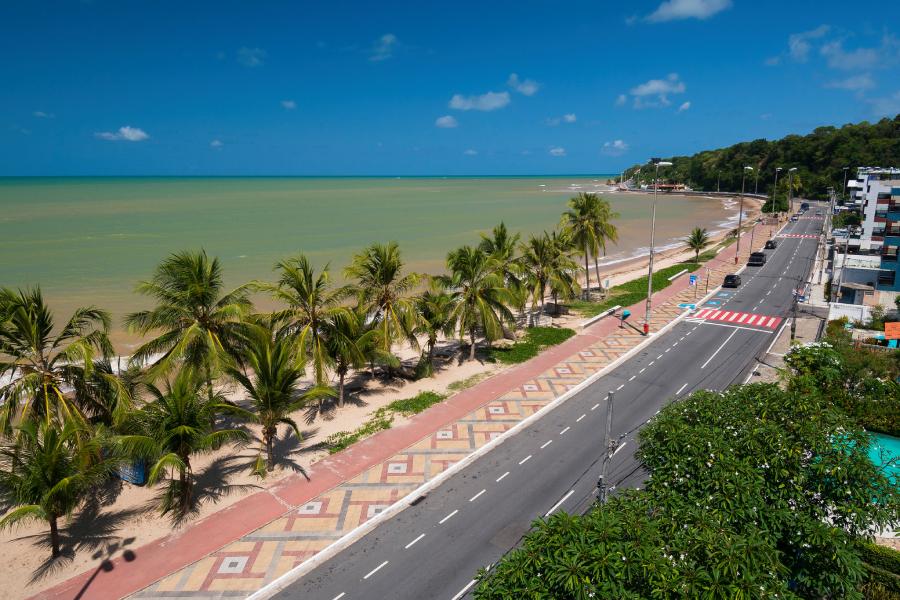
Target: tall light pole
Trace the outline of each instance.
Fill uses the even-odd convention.
[[[717,193],[721,192],[720,191],[720,178],[721,172],[720,169],[717,173]]]
[[[735,264],[738,264],[740,249],[740,240],[742,223],[744,192],[745,186],[746,170],[754,170],[752,167],[745,165],[742,174],[742,186],[739,219],[739,225],[737,231],[737,242],[735,258]]]
[[[772,214],[774,219],[775,210],[775,206],[777,190],[777,183],[778,173],[783,169],[780,167],[776,167],[775,172],[775,186],[773,190],[772,207]]]
[[[660,166],[671,166],[673,163],[663,161],[659,158],[654,158],[650,160],[655,166],[655,175],[654,198],[651,226],[650,255],[648,279],[648,288],[644,329],[645,334],[649,335],[649,325],[651,306],[652,287],[653,265],[655,237],[655,225],[657,202],[659,180],[658,171]]]
[[[795,168],[789,168],[789,190],[790,208],[790,212],[793,213],[793,209],[792,186],[792,173],[797,170],[796,166]]]
[[[846,192],[846,184],[848,175],[849,167],[843,167],[844,173],[844,183],[842,196],[842,200],[845,200]]]

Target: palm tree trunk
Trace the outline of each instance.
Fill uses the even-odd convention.
[[[585,259],[586,281],[586,300],[590,301],[591,298],[590,293],[590,282],[588,256],[588,248],[585,242],[584,252],[585,250]]]
[[[57,523],[58,518],[55,514],[51,514],[49,520],[52,551],[52,558],[58,558],[61,554],[60,549],[58,528]]]
[[[597,279],[598,283],[598,287],[601,291],[602,289],[602,285],[600,285],[599,272],[598,262],[598,258],[597,254],[594,255],[595,271],[595,275]]]
[[[210,404],[213,400],[213,385],[211,373],[207,369],[207,379],[208,397]],[[216,419],[216,414],[214,410],[210,415],[210,424],[211,430],[214,434],[217,430]]]
[[[339,407],[344,407],[344,382],[345,374],[343,370],[339,371]]]
[[[264,433],[267,456],[267,471],[271,472],[274,468],[274,443],[275,427],[271,428],[266,428]]]
[[[475,356],[475,339],[476,329],[474,325],[470,329],[470,336],[471,340],[470,355],[469,360],[474,360]]]

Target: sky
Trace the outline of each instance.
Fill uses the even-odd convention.
[[[215,1],[32,0],[0,3],[0,176],[356,176],[608,174],[657,157],[691,154],[744,141],[810,133],[816,126],[894,118],[900,111],[900,20],[883,17],[897,13],[895,2],[812,0],[670,0],[518,2],[342,2]]]

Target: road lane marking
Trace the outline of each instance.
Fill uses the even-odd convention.
[[[674,346],[672,347],[677,346],[678,342],[675,342],[673,345]]]
[[[543,449],[547,446],[552,443],[552,440],[550,440],[540,447],[540,449]]]
[[[571,490],[545,514],[545,518],[550,516],[560,505],[574,493],[574,490]]]
[[[474,501],[476,499],[485,493],[486,489],[483,489],[483,490],[470,499],[470,502]]]
[[[591,410],[595,410],[599,405],[599,403],[597,404],[593,407],[592,408]]]
[[[613,455],[614,456],[623,448],[627,445],[627,442],[625,442],[620,445],[617,448],[614,452]]]
[[[631,381],[634,379],[635,379],[636,376],[637,375],[633,376],[628,380]]]
[[[409,548],[414,544],[425,536],[425,534],[423,533],[407,545],[404,547],[407,549]]]
[[[379,570],[389,562],[390,561],[384,561],[382,564],[377,567],[364,577],[364,579],[367,579],[372,575]]]
[[[665,351],[666,353],[670,351],[672,349],[670,348]]]
[[[705,368],[709,363],[738,331],[736,328],[735,330],[716,351],[704,364],[701,369]]]
[[[471,587],[477,582],[473,579],[470,583],[465,586],[456,596],[454,596],[452,600],[457,600],[466,594]]]
[[[661,359],[663,355],[659,355],[657,358],[657,360]]]
[[[508,475],[509,475],[509,472],[505,472],[501,477],[496,480],[498,482],[500,481]]]
[[[522,460],[519,464],[520,465],[524,464],[526,461],[530,459],[532,455],[529,455],[529,456]]]
[[[656,363],[654,362],[656,361],[652,361],[648,366],[652,366],[652,364]]]
[[[343,591],[342,593],[335,597],[333,600],[338,600],[344,596],[345,594]]]
[[[559,435],[561,435],[563,434],[570,429],[570,427],[566,427],[565,429],[561,431]]]
[[[751,316],[748,314],[744,314],[738,321],[738,323],[742,323],[748,316]]]
[[[676,396],[680,394],[688,384],[686,383],[676,392]]]
[[[624,386],[624,384],[620,385],[617,389],[617,391],[622,389]]]
[[[439,521],[439,524],[443,524],[446,521],[453,516],[458,513],[458,510],[455,510],[446,517],[443,520]]]
[[[583,415],[576,420],[576,423],[583,419],[583,417],[584,419],[586,415],[587,414]]]
[[[646,369],[647,368],[644,368],[640,370],[639,373],[643,373]]]

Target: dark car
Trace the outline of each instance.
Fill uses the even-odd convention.
[[[767,240],[764,247],[766,249],[775,249],[777,246],[777,240]]]
[[[730,274],[725,276],[722,286],[725,287],[736,287],[740,286],[741,282],[740,276],[735,274]]]
[[[748,266],[762,266],[766,263],[767,255],[763,252],[754,252],[750,254],[748,262]]]

